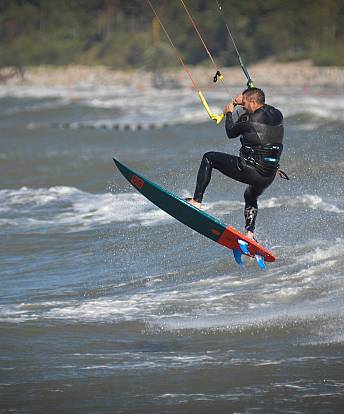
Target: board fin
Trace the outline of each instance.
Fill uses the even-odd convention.
[[[250,251],[249,253],[247,246],[248,246],[248,243],[243,240],[239,239],[238,238],[238,243],[241,250],[244,254],[249,255],[250,255]]]
[[[242,256],[242,252],[241,251],[237,249],[233,249],[233,252],[234,258],[236,262],[239,266],[243,266]]]
[[[257,263],[261,269],[266,270],[266,266],[265,262],[264,257],[261,256],[256,254],[255,257],[255,259]]]

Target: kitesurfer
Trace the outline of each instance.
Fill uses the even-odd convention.
[[[283,123],[283,115],[279,110],[270,105],[265,104],[265,94],[261,89],[253,87],[247,89],[237,96],[234,101],[227,104],[224,110],[226,117],[226,132],[229,139],[240,136],[241,144],[239,156],[213,151],[205,153],[201,162],[198,173],[194,197],[186,200],[194,206],[200,208],[204,193],[210,181],[213,168],[217,169],[226,176],[248,185],[244,193],[245,207],[244,211],[246,232],[249,238],[254,238],[255,223],[258,210],[257,199],[273,181],[279,168],[279,161],[283,147],[282,141],[284,132]],[[234,122],[232,113],[236,105],[241,105],[245,112]]]

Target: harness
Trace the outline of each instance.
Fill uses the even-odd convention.
[[[263,175],[269,175],[273,173],[278,170],[280,177],[289,180],[288,175],[279,169],[279,162],[280,158],[283,148],[283,144],[266,144],[261,146],[252,146],[242,145],[240,152],[240,156],[247,162],[255,166],[256,169]]]

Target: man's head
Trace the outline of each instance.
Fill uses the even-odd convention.
[[[257,88],[249,88],[245,90],[244,90],[242,94],[242,105],[245,110],[250,113],[254,112],[265,104],[265,95],[263,91],[261,89]]]

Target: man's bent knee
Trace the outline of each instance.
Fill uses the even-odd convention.
[[[203,161],[207,163],[212,166],[213,161],[215,157],[215,153],[216,154],[214,151],[210,151],[206,153],[203,156],[202,162]]]

